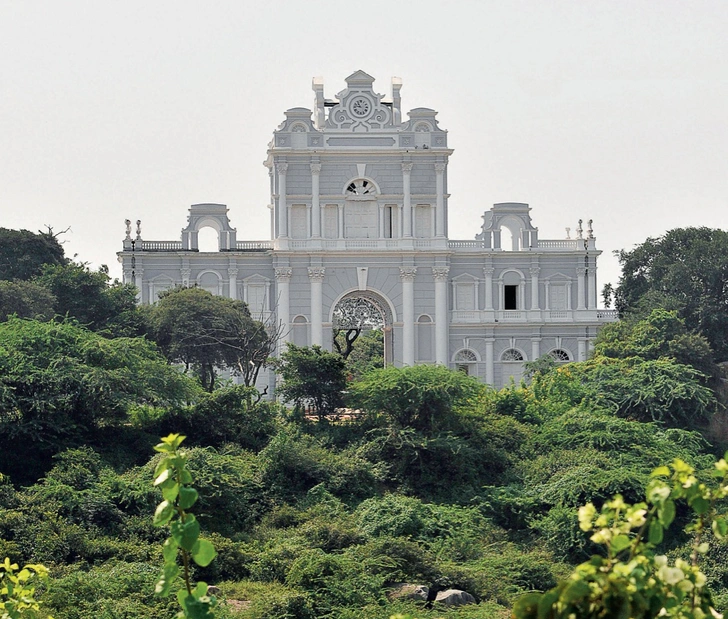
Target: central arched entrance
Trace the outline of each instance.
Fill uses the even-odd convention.
[[[385,366],[393,363],[393,334],[392,330],[393,318],[391,307],[381,296],[370,291],[353,291],[341,297],[334,306],[332,313],[332,341],[333,349],[347,358],[357,339],[364,333],[375,330],[379,330],[383,333],[384,355],[384,362]]]

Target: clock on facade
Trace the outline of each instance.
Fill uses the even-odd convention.
[[[364,97],[357,97],[352,100],[350,108],[353,114],[358,117],[362,117],[366,116],[369,112],[371,107],[368,99]]]

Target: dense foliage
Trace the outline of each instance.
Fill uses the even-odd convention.
[[[722,361],[728,359],[728,314],[725,309],[728,302],[728,232],[718,229],[703,228],[673,229],[661,237],[648,239],[632,250],[619,252],[622,274],[616,293],[616,304],[621,313],[635,312],[644,313],[655,307],[662,307],[676,310],[689,329],[697,331],[707,339],[718,360]]]
[[[0,303],[16,303],[0,318],[0,562],[49,566],[51,581],[34,592],[44,602],[37,616],[57,619],[168,619],[179,610],[176,600],[154,597],[160,566],[166,563],[169,583],[178,589],[166,527],[153,527],[151,514],[158,508],[157,524],[179,524],[192,506],[194,544],[191,536],[176,545],[199,555],[199,565],[188,557],[189,580],[217,586],[215,617],[226,619],[387,619],[391,614],[451,619],[507,618],[517,599],[531,591],[563,593],[562,579],[604,547],[593,524],[601,513],[622,525],[613,496],[619,493],[625,506],[644,502],[652,469],[680,461],[698,477],[713,467],[714,455],[723,450],[711,424],[724,413],[715,390],[714,342],[677,304],[669,310],[654,306],[607,327],[598,336],[592,358],[582,363],[558,364],[546,358],[528,364],[528,382],[497,391],[442,367],[380,368],[381,338],[374,334],[347,360],[318,348],[289,346],[279,362],[279,393],[296,406],[293,411],[260,395],[255,388],[218,379],[222,367],[242,375],[241,367],[267,363],[262,353],[276,338],[252,319],[243,303],[221,300],[199,289],[169,291],[156,306],[140,310],[129,303],[134,289],[113,284],[83,266],[42,259],[22,277],[0,282]],[[698,583],[690,562],[698,530],[683,532],[689,510],[678,506],[673,530],[647,537],[657,570],[711,592],[711,603],[719,612],[728,609],[728,546],[723,531],[702,530],[699,544],[710,543],[709,553],[698,558],[705,581]],[[427,585],[431,596],[451,587],[472,593],[476,603],[452,609],[398,596],[403,583]],[[170,438],[169,451],[151,456],[160,435],[187,434],[186,450]],[[88,295],[88,308],[59,289],[66,286]],[[579,506],[594,505],[590,532]],[[574,589],[572,601],[587,600],[585,588]],[[183,586],[201,601],[209,592]],[[597,578],[585,568],[579,572],[586,582]]]
[[[215,388],[217,375],[221,369],[228,368],[243,378],[246,385],[253,385],[261,367],[266,364],[274,343],[269,333],[261,322],[253,320],[245,303],[217,296],[199,288],[175,288],[160,295],[159,302],[149,311],[153,337],[169,360],[176,363],[181,363],[196,373],[204,389],[211,391]]]

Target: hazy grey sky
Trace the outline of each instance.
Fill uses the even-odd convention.
[[[345,87],[344,78],[359,68],[375,76],[377,91],[388,94],[391,75],[403,78],[403,109],[434,107],[455,151],[449,167],[450,238],[471,238],[478,232],[481,214],[497,201],[528,201],[541,238],[564,238],[564,228],[593,217],[598,247],[603,250],[598,284],[617,280],[619,269],[611,253],[678,226],[728,227],[728,1],[694,1],[422,1],[207,1],[0,0],[0,227],[67,229],[67,253],[95,265],[108,264],[113,275],[121,275],[115,254],[121,247],[125,218],[141,219],[144,239],[178,240],[190,203],[226,202],[239,239],[269,239],[268,176],[262,164],[271,135],[287,108],[312,105],[311,77],[323,75],[329,99]]]

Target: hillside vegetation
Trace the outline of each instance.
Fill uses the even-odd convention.
[[[694,294],[668,289],[657,295],[640,279],[641,295],[631,288],[634,277],[626,275],[617,295],[624,320],[603,328],[588,362],[559,364],[546,357],[529,364],[525,383],[496,391],[462,374],[434,366],[383,369],[354,354],[356,368],[322,350],[292,347],[278,363],[292,409],[266,400],[253,388],[221,381],[224,368],[234,373],[259,362],[272,334],[250,318],[243,304],[220,304],[202,291],[173,291],[154,308],[136,308],[133,288],[109,282],[106,274],[60,258],[53,235],[43,235],[36,254],[23,261],[23,270],[0,271],[0,413],[0,554],[18,564],[43,563],[51,577],[39,592],[43,610],[57,619],[167,619],[179,611],[175,600],[154,597],[167,532],[151,523],[162,493],[152,485],[161,454],[153,455],[160,436],[184,434],[188,463],[199,498],[194,509],[204,537],[219,553],[208,567],[193,567],[193,578],[220,587],[219,617],[255,619],[385,619],[396,613],[464,619],[507,617],[521,594],[549,589],[599,549],[580,528],[577,508],[589,502],[600,507],[617,492],[629,503],[642,501],[653,468],[681,459],[702,474],[725,448],[717,432],[724,409],[717,394],[721,378],[713,351],[723,349],[716,304],[694,303]],[[728,544],[707,534],[712,549],[701,562],[718,611],[728,610]],[[432,591],[459,588],[473,595],[477,603],[450,609],[391,597],[401,583],[424,584]],[[669,558],[690,558],[692,537],[675,525],[658,546]],[[164,320],[181,319],[186,311],[199,313],[187,323],[197,339],[186,349],[179,325],[163,329]],[[657,279],[650,272],[661,242],[650,240],[650,264],[639,272],[651,286]],[[632,269],[640,254],[624,254],[623,265]],[[337,419],[342,404],[361,413]],[[688,523],[688,512],[677,509],[676,525]],[[720,237],[696,231],[701,244]],[[30,232],[15,239],[32,249]],[[13,231],[2,231],[13,245]],[[215,336],[223,328],[229,339]]]

